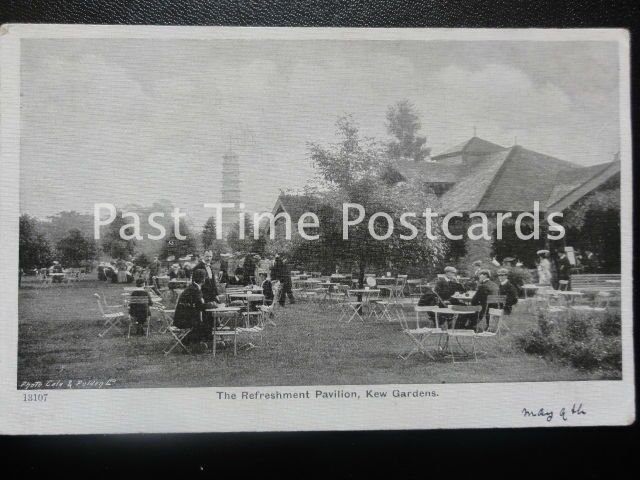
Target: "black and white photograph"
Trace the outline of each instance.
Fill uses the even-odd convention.
[[[10,155],[16,167],[4,202],[2,222],[14,224],[2,273],[13,282],[15,310],[14,380],[7,381],[25,401],[43,402],[62,391],[125,395],[129,391],[199,391],[233,410],[233,402],[335,402],[331,408],[356,409],[378,398],[400,412],[404,401],[439,403],[444,388],[465,388],[488,396],[495,387],[565,393],[597,385],[624,385],[628,406],[612,423],[633,421],[633,340],[631,334],[631,219],[628,36],[618,30],[561,32],[397,31],[311,29],[174,29],[98,28],[48,35],[34,28],[2,46],[4,58],[12,54],[11,73],[2,72],[4,163]],[[532,426],[576,421],[606,423],[576,394],[574,400],[556,407],[517,401],[512,416]]]

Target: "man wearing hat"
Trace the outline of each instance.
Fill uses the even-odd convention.
[[[504,311],[507,315],[511,313],[513,305],[515,305],[518,301],[518,292],[516,287],[509,281],[508,277],[509,271],[504,268],[500,268],[497,272],[499,283],[498,287],[499,291],[499,295],[506,297],[504,307]]]
[[[453,304],[460,304],[462,303],[451,297],[457,292],[463,293],[467,290],[459,282],[457,278],[457,270],[451,266],[447,266],[444,270],[445,277],[439,278],[434,289],[435,292],[443,302]]]
[[[480,319],[486,318],[486,326],[489,327],[489,317],[487,299],[489,295],[498,295],[498,286],[490,280],[491,273],[488,269],[483,269],[478,272],[479,278],[479,283],[475,294],[471,301],[471,305],[475,306],[479,305],[483,308],[480,313]]]

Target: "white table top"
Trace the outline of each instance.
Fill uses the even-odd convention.
[[[220,313],[236,313],[240,311],[241,309],[240,307],[226,306],[222,306],[217,308],[206,309],[207,312]]]

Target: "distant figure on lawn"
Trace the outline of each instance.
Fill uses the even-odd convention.
[[[183,341],[190,344],[209,341],[212,337],[213,315],[206,315],[206,309],[217,308],[217,303],[213,301],[208,302],[204,300],[203,289],[207,279],[207,272],[203,269],[195,269],[192,275],[192,282],[180,295],[177,302],[174,320],[174,326],[182,329],[191,328],[192,330]]]
[[[280,256],[276,256],[274,265],[272,269],[271,278],[274,280],[278,280],[282,285],[280,292],[280,296],[278,300],[281,306],[285,306],[286,298],[288,297],[291,304],[295,304],[295,301],[292,290],[292,282],[289,268],[284,259]]]
[[[61,264],[57,261],[53,261],[53,263],[51,267],[50,268],[50,273],[60,274],[63,273],[63,269]],[[57,283],[62,283],[63,279],[63,275],[56,275],[52,277],[52,282]]]
[[[131,300],[129,306],[129,313],[131,318],[135,323],[134,335],[144,335],[144,327],[150,316],[150,312],[149,308],[153,303],[150,295],[144,288],[145,280],[141,278],[136,281],[137,289],[131,292]]]
[[[538,273],[538,284],[542,286],[550,286],[552,277],[551,270],[551,264],[548,258],[549,251],[545,249],[541,249],[536,252],[539,258],[538,263],[537,269]]]

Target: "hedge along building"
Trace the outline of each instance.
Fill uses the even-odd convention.
[[[480,221],[469,217],[471,212],[484,212],[490,220],[491,240],[470,240],[465,234],[463,240],[452,242],[450,254],[452,260],[467,264],[475,260],[485,260],[495,255],[499,260],[507,256],[517,257],[530,267],[535,263],[537,249],[548,248],[553,252],[563,245],[594,252],[600,260],[600,270],[610,272],[620,272],[620,160],[618,155],[613,161],[588,167],[583,167],[518,146],[504,147],[474,136],[470,139],[435,156],[428,161],[399,160],[392,165],[400,180],[418,179],[427,191],[439,197],[440,213],[461,212],[463,217],[452,223],[452,233],[464,233],[469,226]],[[502,240],[496,239],[496,214],[510,212],[514,217],[523,212],[532,212],[535,200],[540,204],[540,239],[522,240],[517,237],[513,220],[504,221]],[[550,242],[547,238],[546,216],[552,212],[563,212],[563,218],[554,220],[566,227],[566,236],[560,242]],[[532,231],[532,221],[523,226],[523,234]]]

